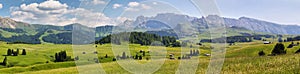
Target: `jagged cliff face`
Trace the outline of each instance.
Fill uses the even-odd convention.
[[[14,29],[20,27],[29,26],[29,24],[21,22],[16,21],[9,18],[4,18],[0,17],[0,27],[5,28],[13,28]]]
[[[182,15],[169,13],[164,13],[166,14],[158,14],[157,16],[151,17],[146,17],[142,16],[138,17],[135,22],[130,25],[133,26],[142,27],[149,30],[155,29],[154,28],[154,26],[152,24],[151,26],[145,22],[153,20],[155,20],[163,23],[165,23],[160,25],[156,23],[155,26],[155,28],[162,27],[163,27],[166,25],[170,26],[173,30],[176,27],[176,29],[180,28],[176,26],[180,25],[178,24],[185,24],[193,28],[190,30],[196,30],[200,32],[205,31],[205,29],[212,28],[218,25],[219,24],[225,24],[227,28],[228,27],[236,26],[239,27],[243,27],[252,31],[257,32],[263,32],[277,34],[300,34],[300,26],[296,25],[288,25],[280,24],[264,21],[259,20],[251,18],[243,17],[236,19],[222,17],[215,15],[211,15],[204,17],[200,18],[192,17],[186,15]]]

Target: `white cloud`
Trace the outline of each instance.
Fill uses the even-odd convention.
[[[113,7],[115,9],[123,6],[120,4],[114,4]]]
[[[151,9],[152,7],[145,4],[141,4],[141,8],[144,9]]]
[[[3,7],[3,4],[0,3],[0,9],[4,8]]]
[[[92,0],[92,4],[96,5],[101,4],[105,4],[106,2],[102,0]]]
[[[102,13],[98,12],[94,12],[83,8],[68,8],[68,6],[67,4],[63,4],[58,1],[57,1],[49,0],[51,1],[46,1],[39,4],[37,3],[27,4],[29,5],[23,4],[19,7],[15,7],[11,8],[11,18],[15,20],[20,21],[31,23],[40,24],[45,24],[62,25],[66,25],[74,23],[80,23],[84,25],[92,27],[111,24],[116,24],[122,21],[121,19],[120,21],[117,19],[113,19],[106,16]]]
[[[130,7],[136,7],[140,5],[140,3],[136,2],[129,2],[128,5]]]
[[[125,11],[134,11],[147,10],[152,8],[152,7],[145,4],[141,4],[136,2],[130,2],[128,5],[128,7],[125,7]]]

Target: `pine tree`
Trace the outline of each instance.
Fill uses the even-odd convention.
[[[16,54],[18,55],[19,54],[19,50],[18,48]]]
[[[13,56],[16,56],[16,54],[13,49],[11,51]]]
[[[145,51],[144,50],[142,54],[143,54],[144,57],[145,55]]]
[[[126,54],[127,53],[123,52],[122,57],[122,59],[126,59]]]
[[[55,53],[55,62],[59,62],[59,57],[58,53]]]
[[[277,43],[279,44],[276,44],[272,52],[272,55],[275,55],[286,54],[285,47],[282,43]]]
[[[134,58],[135,59],[137,60],[138,59],[138,55],[136,54]]]
[[[22,55],[26,55],[26,50],[24,48],[22,51]]]
[[[11,56],[12,54],[11,49],[8,49],[7,52],[7,56]]]
[[[142,56],[139,56],[139,60],[142,60]]]
[[[105,58],[108,58],[108,55],[106,53]]]

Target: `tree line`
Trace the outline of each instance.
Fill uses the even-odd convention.
[[[176,47],[180,46],[180,42],[177,42],[175,37],[171,36],[161,36],[154,34],[145,33],[141,32],[122,32],[124,33],[112,34],[107,36],[95,42],[97,44],[103,44],[110,43],[117,44],[121,44],[121,42],[125,41],[129,41],[131,43],[145,45],[151,45],[151,43],[155,41],[162,42],[163,45],[167,46],[171,46]]]
[[[1,65],[9,67],[13,65],[9,64],[9,62],[7,56],[18,56],[19,54],[19,50],[18,48],[15,52],[13,49],[8,49],[4,59],[2,63],[0,63]],[[21,55],[26,55],[27,54],[25,49],[23,49]]]
[[[285,48],[287,47],[283,46],[285,45],[281,43],[277,43],[274,47],[272,51],[271,50],[271,54],[269,54],[269,56],[282,55],[283,55],[287,53],[287,50]],[[258,54],[259,56],[263,56],[267,54],[263,51],[259,51]],[[295,52],[296,53],[300,53],[300,49]],[[290,44],[295,44],[293,42]]]

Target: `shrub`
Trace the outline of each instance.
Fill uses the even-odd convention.
[[[108,58],[108,55],[106,53],[105,58]]]
[[[24,48],[22,51],[22,55],[26,55],[26,50]]]
[[[116,61],[116,58],[113,58],[112,61]]]
[[[294,45],[292,44],[288,44],[290,45],[286,48],[293,48]]]
[[[296,53],[300,53],[300,49],[295,52]]]
[[[5,57],[2,64],[4,65],[2,66],[9,66],[9,64],[7,58],[8,57]]]
[[[272,51],[272,55],[275,55],[286,54],[285,47],[282,43],[278,43],[278,45],[277,43]]]
[[[264,56],[265,54],[265,52],[264,51],[260,51],[258,54],[260,55],[258,56]]]

